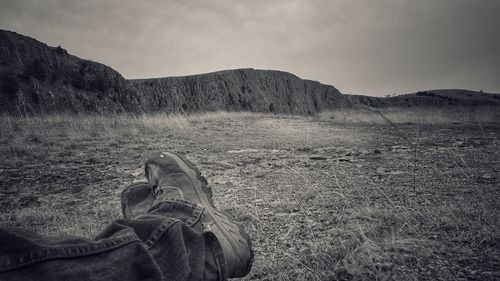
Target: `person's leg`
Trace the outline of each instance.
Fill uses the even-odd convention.
[[[172,188],[164,184],[183,178],[192,183],[199,179],[199,175],[187,174],[193,171],[178,169],[170,170],[164,168],[183,164],[188,165],[183,158],[168,158],[156,166],[152,160],[148,161],[150,170],[148,178],[152,184],[137,185],[127,189],[122,196],[122,200],[125,219],[116,221],[109,225],[94,241],[77,237],[64,236],[56,237],[41,236],[27,231],[0,228],[0,280],[170,280],[213,280],[239,276],[249,271],[253,257],[248,236],[240,228],[238,233],[233,233],[235,225],[225,217],[217,221],[227,223],[226,230],[231,231],[230,238],[220,236],[221,231],[215,223],[216,232],[206,228],[214,224],[213,219],[207,219],[207,207],[213,209],[213,205],[197,202],[191,203],[183,199],[197,199],[183,196],[198,191],[196,184],[182,184],[182,180],[177,182],[179,186]],[[244,241],[243,249],[231,249],[230,239]],[[151,168],[161,172],[151,176]],[[238,255],[242,257],[239,263],[233,262]],[[233,260],[228,263],[227,256]]]
[[[251,268],[253,260],[253,252],[250,238],[241,224],[237,223],[227,214],[216,209],[213,203],[211,190],[208,186],[205,178],[201,175],[199,170],[189,161],[174,153],[166,152],[147,161],[145,167],[146,176],[150,185],[150,192],[145,186],[129,187],[122,195],[122,205],[124,217],[131,219],[145,212],[155,202],[170,201],[175,200],[179,202],[190,202],[200,208],[201,212],[198,221],[193,226],[203,232],[209,240],[208,247],[212,251],[221,276],[229,278],[242,277],[248,274]]]
[[[105,238],[125,226],[133,228],[160,270],[166,280],[223,280],[219,276],[220,270],[212,248],[213,242],[210,237],[204,234],[200,221],[204,208],[189,202],[170,198],[166,198],[155,202],[148,212],[131,219],[126,219],[115,221],[100,234],[97,239]]]
[[[43,236],[19,229],[5,228],[0,228],[0,280],[132,280],[163,280],[163,275],[161,270],[156,264],[142,241],[131,227],[123,225],[109,232],[106,236],[94,241],[87,239],[65,235],[57,236]]]

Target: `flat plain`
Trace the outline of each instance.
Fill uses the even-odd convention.
[[[213,190],[216,205],[243,222],[252,236],[255,253],[254,268],[244,280],[420,280],[427,279],[450,280],[500,280],[500,125],[497,110],[476,110],[471,113],[429,112],[327,112],[314,117],[220,112],[176,116],[163,114],[131,116],[90,116],[0,117],[0,225],[25,228],[46,234],[63,233],[92,237],[109,222],[121,216],[119,195],[128,184],[144,180],[143,163],[150,157],[163,151],[174,151],[184,155],[201,169]]]

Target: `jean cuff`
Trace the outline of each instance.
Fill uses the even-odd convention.
[[[204,231],[204,233],[207,238],[208,244],[207,246],[212,250],[218,270],[219,270],[219,280],[226,280],[227,272],[227,265],[226,260],[223,253],[222,248],[218,240],[214,234],[212,232],[208,231]]]

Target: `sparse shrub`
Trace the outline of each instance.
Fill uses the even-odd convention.
[[[269,106],[269,112],[274,113],[275,111],[275,107],[273,103],[272,102]]]
[[[60,46],[56,47],[56,53],[57,53],[61,55],[67,55],[67,51]]]

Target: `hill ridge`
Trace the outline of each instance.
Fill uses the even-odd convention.
[[[333,86],[316,81],[301,78],[292,73],[280,70],[267,70],[250,68],[230,69],[192,75],[134,79],[125,79],[119,72],[104,64],[72,55],[60,46],[52,47],[33,38],[10,31],[0,30],[0,113],[12,114],[83,113],[110,114],[124,112],[140,113],[159,112],[183,112],[219,110],[268,112],[294,114],[314,114],[320,111],[347,107],[352,108],[360,104],[375,107],[398,106],[431,106],[500,104],[500,95],[484,93],[476,93],[473,98],[463,94],[449,94],[450,89],[428,91],[385,98],[351,95],[345,95]],[[440,98],[436,91],[449,93],[445,100]],[[466,92],[466,89],[454,92]]]

